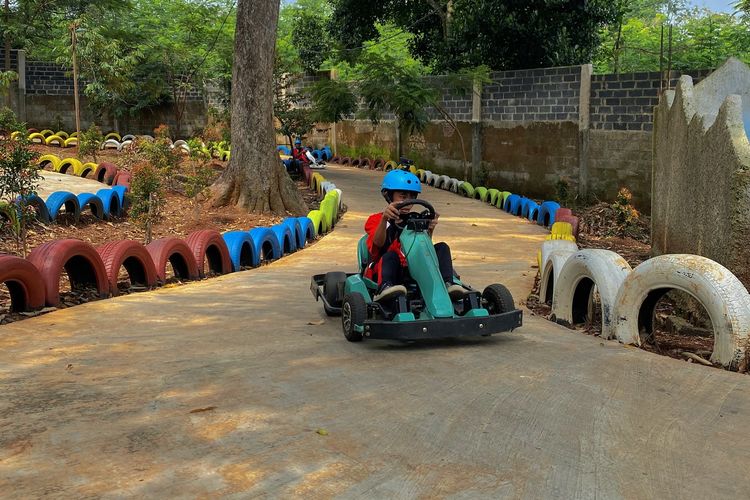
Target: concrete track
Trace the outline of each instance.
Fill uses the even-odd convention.
[[[342,188],[349,210],[334,232],[313,246],[269,266],[185,286],[92,303],[2,327],[0,337],[0,491],[4,497],[178,496],[407,498],[412,497],[579,498],[742,498],[750,489],[750,377],[688,364],[571,331],[526,314],[524,327],[516,332],[484,339],[407,345],[377,342],[347,343],[337,319],[327,319],[309,293],[309,275],[330,270],[355,268],[355,245],[367,214],[383,208],[377,187],[381,174],[334,167],[323,174]],[[545,231],[486,205],[428,188],[423,197],[434,203],[441,216],[436,236],[453,246],[456,269],[477,288],[493,282],[507,283],[520,303],[533,282],[535,254]]]

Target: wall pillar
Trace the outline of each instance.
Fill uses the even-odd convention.
[[[592,64],[584,64],[581,67],[578,122],[579,135],[578,154],[579,159],[578,170],[578,194],[580,198],[584,199],[588,196],[589,186],[589,141],[590,119],[590,101],[592,68]]]
[[[471,165],[469,172],[465,174],[467,180],[476,185],[478,175],[481,170],[482,154],[482,118],[481,114],[482,104],[481,100],[482,96],[482,83],[478,80],[473,81],[472,96],[472,117],[471,121],[472,127],[472,143],[471,152],[472,156]]]
[[[17,112],[18,120],[22,122],[26,122],[26,79],[25,56],[25,50],[17,50],[18,78],[18,87]]]

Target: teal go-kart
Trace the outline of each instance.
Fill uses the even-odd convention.
[[[420,212],[410,212],[402,217],[399,227],[403,229],[399,238],[408,264],[405,283],[407,294],[381,302],[374,301],[378,284],[362,275],[370,260],[365,235],[359,240],[358,251],[359,273],[331,272],[312,276],[311,290],[316,300],[320,299],[329,317],[341,315],[344,334],[348,341],[356,342],[365,339],[411,340],[485,336],[512,330],[522,325],[522,311],[515,308],[512,296],[506,287],[500,284],[488,285],[481,294],[464,283],[459,283],[470,291],[460,299],[453,301],[440,274],[437,257],[427,230],[435,212],[431,204],[423,200],[409,200],[396,205],[400,208],[419,204],[427,210]]]

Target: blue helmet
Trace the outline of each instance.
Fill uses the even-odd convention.
[[[295,141],[295,145],[301,145],[302,142],[301,139],[297,138]]]
[[[418,177],[410,172],[402,170],[392,170],[385,175],[381,184],[381,192],[388,201],[390,201],[389,191],[407,191],[421,193],[421,183]]]

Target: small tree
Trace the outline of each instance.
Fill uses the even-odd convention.
[[[202,144],[197,139],[191,139],[188,143],[190,148],[188,169],[184,174],[185,178],[184,185],[185,193],[190,200],[193,207],[193,213],[194,221],[198,222],[200,215],[200,207],[198,197],[207,194],[208,189],[213,181],[214,175],[209,163],[208,155],[202,150]]]
[[[294,136],[301,137],[309,133],[314,126],[315,122],[309,109],[298,107],[303,97],[292,88],[297,80],[288,74],[281,74],[278,63],[274,70],[274,115],[279,123],[279,127],[275,128],[277,132],[287,137],[290,147],[292,147]]]
[[[82,157],[91,156],[96,163],[97,161],[97,154],[103,140],[101,129],[94,124],[92,124],[89,129],[81,133],[78,143],[78,152]]]
[[[155,129],[156,139],[152,142],[146,142],[142,143],[139,150],[141,155],[155,168],[159,171],[160,175],[164,178],[165,186],[170,189],[174,189],[174,176],[178,171],[181,158],[177,149],[173,147],[168,137],[169,129],[167,126],[163,125]]]
[[[22,139],[19,140],[0,140],[0,199],[6,202],[9,209],[16,209],[15,220],[12,213],[7,214],[20,252],[25,257],[27,253],[27,226],[36,216],[35,210],[28,203],[28,199],[36,194],[39,182],[41,177],[34,162],[38,154],[28,148],[28,144]]]
[[[164,187],[162,183],[162,174],[151,162],[142,162],[133,167],[130,193],[131,199],[130,217],[139,223],[145,234],[145,245],[152,241],[152,226],[161,219],[161,209],[164,197]]]

